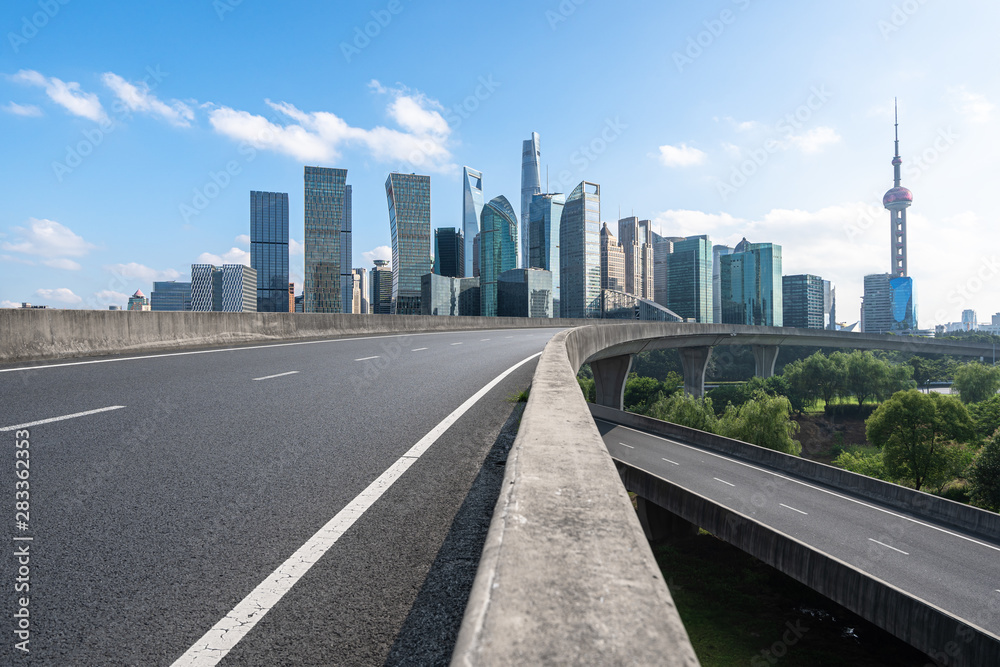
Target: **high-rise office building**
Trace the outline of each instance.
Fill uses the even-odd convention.
[[[347,313],[353,312],[353,300],[352,289],[354,282],[352,268],[353,263],[352,230],[352,186],[346,184],[344,192],[344,213],[340,233],[340,255],[339,266],[340,274],[341,302],[343,306],[342,312]]]
[[[600,185],[584,181],[577,186],[566,200],[560,224],[560,305],[561,317],[572,318],[600,318],[602,310],[601,296],[600,249]]]
[[[723,323],[781,327],[783,323],[782,253],[780,245],[768,243],[751,244],[744,238],[731,255],[721,256],[720,285],[722,293],[721,303]]]
[[[288,312],[289,256],[289,218],[287,193],[250,191],[250,244],[251,266],[257,273],[257,312]]]
[[[499,275],[497,286],[497,315],[503,317],[551,318],[553,305],[552,292],[552,275],[550,271],[536,268],[519,268],[506,271]]]
[[[520,254],[517,267],[521,268],[527,267],[529,263],[530,233],[529,225],[530,219],[530,203],[533,196],[542,192],[540,182],[540,137],[537,132],[533,132],[530,139],[523,141],[522,146],[521,201],[521,207],[520,212],[522,225],[520,230],[521,242]]]
[[[128,300],[127,310],[132,311],[150,311],[151,309],[149,299],[143,294],[141,290],[137,290]]]
[[[553,317],[560,317],[560,279],[559,248],[560,223],[565,202],[565,197],[562,193],[533,195],[529,207],[529,233],[530,237],[529,258],[529,267],[548,270],[552,274]]]
[[[190,310],[198,312],[208,312],[213,310],[213,276],[217,268],[210,264],[192,264],[191,269],[191,283]]]
[[[191,310],[203,312],[209,311],[224,312],[257,312],[257,275],[253,268],[240,264],[226,264],[219,267],[209,264],[193,264],[191,270]]]
[[[392,298],[392,269],[387,260],[374,260],[374,267],[371,271],[370,290],[370,313],[375,314],[390,314]]]
[[[458,278],[429,273],[421,277],[422,291],[421,302],[422,314],[438,316],[480,316],[480,301],[479,278],[474,277],[466,278]]]
[[[465,244],[462,231],[454,228],[436,228],[434,232],[435,247],[434,256],[434,273],[444,276],[453,277],[463,277],[465,264],[464,251]]]
[[[518,223],[516,214],[506,197],[501,195],[491,200],[483,209],[480,228],[480,300],[481,316],[497,316],[497,281],[503,272],[517,267],[519,249],[518,238]]]
[[[832,281],[823,280],[824,292],[824,304],[823,308],[824,316],[824,329],[829,330],[837,330],[836,309],[836,289]]]
[[[619,241],[623,249],[625,258],[625,291],[638,297],[650,300],[654,299],[654,261],[653,234],[650,220],[639,220],[636,216],[618,220]]]
[[[153,285],[153,290],[150,296],[151,311],[191,311],[191,282],[165,281],[155,281]]]
[[[626,292],[625,255],[621,245],[608,228],[606,222],[602,224],[600,235],[600,251],[601,289]]]
[[[430,212],[430,177],[425,175],[390,173],[385,184],[389,213],[390,231],[392,242],[393,299],[393,314],[421,314],[421,276],[432,271]]]
[[[365,268],[354,268],[352,271],[352,313],[357,314],[370,314],[368,275]]]
[[[667,265],[667,274],[668,288],[666,308],[683,318],[701,323],[712,323],[712,247],[709,237],[704,235],[683,238],[673,242]]]
[[[479,227],[482,210],[484,206],[484,196],[482,186],[482,173],[466,166],[463,175],[463,215],[464,263],[463,271],[460,275],[467,277],[475,276],[473,264],[478,260],[478,251],[473,246],[475,238],[479,231]]]
[[[685,237],[664,237],[652,231],[653,249],[653,266],[654,282],[653,301],[665,308],[668,302],[669,284],[669,273],[668,269],[670,256],[673,251],[674,242],[682,241]]]
[[[713,323],[722,323],[721,300],[721,285],[720,281],[721,273],[721,257],[732,254],[734,248],[724,245],[714,245],[713,250],[712,278],[713,292]]]
[[[288,312],[295,312],[295,294],[294,283],[289,282],[288,287]]]
[[[480,250],[481,234],[477,232],[473,240],[472,249],[473,247],[473,270],[472,277],[480,277]]]
[[[350,311],[350,303],[345,303],[342,277],[344,273],[342,246],[349,238],[351,220],[349,187],[346,183],[347,170],[305,166],[304,171],[304,235],[305,267],[303,297],[304,311],[308,313],[341,313]],[[347,263],[346,269],[349,274],[351,264]]]
[[[830,316],[824,312],[825,281],[821,277],[808,274],[788,275],[782,277],[783,291],[783,326],[797,328],[825,329],[825,320]]]

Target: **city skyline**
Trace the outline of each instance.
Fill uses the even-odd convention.
[[[575,5],[571,14],[520,3],[472,12],[498,29],[518,27],[534,38],[533,62],[620,27],[635,32],[635,50],[578,55],[581,68],[567,68],[565,86],[600,84],[603,100],[584,112],[522,102],[534,88],[527,54],[514,53],[489,66],[455,57],[475,45],[469,35],[433,54],[418,47],[428,25],[458,25],[447,9],[405,7],[380,37],[348,59],[342,48],[382,5],[334,10],[316,4],[311,20],[288,18],[299,37],[278,43],[272,65],[246,48],[247,38],[273,25],[277,11],[241,4],[222,14],[191,2],[109,19],[92,10],[67,7],[24,43],[7,41],[0,85],[0,122],[9,138],[7,182],[16,196],[0,221],[0,255],[4,268],[0,303],[103,308],[159,281],[184,280],[191,263],[247,262],[246,197],[253,190],[293,193],[290,203],[290,282],[303,286],[301,170],[306,163],[351,169],[356,216],[352,267],[368,267],[389,248],[381,186],[390,171],[428,173],[435,179],[431,227],[460,227],[461,164],[475,165],[484,176],[486,200],[502,194],[515,202],[521,178],[518,144],[535,131],[546,140],[540,168],[542,191],[569,193],[582,179],[602,184],[605,210],[631,211],[665,237],[708,234],[714,244],[734,245],[744,236],[783,245],[786,274],[818,274],[839,286],[838,318],[849,323],[859,319],[863,276],[885,270],[885,220],[879,196],[890,186],[885,169],[894,95],[900,99],[903,180],[921,195],[909,218],[909,270],[920,290],[920,327],[956,321],[965,308],[987,315],[1000,309],[984,190],[996,127],[997,76],[990,71],[985,26],[1000,15],[1000,7],[970,2],[944,7],[922,4],[909,14],[886,2],[781,9],[740,1],[712,7],[668,8],[650,5],[641,23],[610,6]],[[172,53],[164,36],[183,26],[198,40],[189,55]],[[218,48],[251,65],[246,72],[203,65]],[[4,7],[0,21],[18,36],[24,8]],[[122,45],[84,38],[110,29],[131,36]],[[830,58],[830,49],[851,42],[851,56]],[[765,49],[757,37],[766,27],[777,36]],[[961,241],[970,235],[985,241],[971,252]],[[970,23],[961,7],[974,8],[980,20]],[[323,65],[309,50],[322,43]],[[794,27],[822,25],[809,35]],[[318,76],[332,86],[308,86]],[[649,71],[646,86],[634,72]],[[448,77],[429,73],[450,66]]]

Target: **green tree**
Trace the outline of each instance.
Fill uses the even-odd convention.
[[[796,456],[801,453],[801,444],[792,437],[798,430],[798,424],[789,418],[793,407],[785,396],[772,396],[761,390],[757,390],[749,401],[738,407],[732,405],[728,406],[718,424],[717,433],[721,435]]]
[[[662,396],[662,384],[653,378],[638,376],[632,372],[627,379],[624,391],[624,406],[626,411],[644,413],[647,407]]]
[[[962,402],[967,404],[981,402],[995,395],[1000,387],[1000,368],[985,365],[978,362],[971,362],[959,366],[955,371],[953,388],[959,392]]]
[[[953,450],[955,441],[965,441],[973,434],[972,421],[964,405],[953,397],[935,393],[924,394],[915,389],[897,393],[879,407],[866,422],[867,437],[870,442],[882,448],[885,468],[888,475],[897,480],[909,480],[917,490],[926,485],[940,487],[948,481],[947,476],[954,468],[957,455]]]
[[[978,403],[974,403],[967,406],[974,425],[976,433],[980,440],[984,442],[992,438],[994,434],[1000,427],[1000,395],[994,395],[986,400]]]
[[[646,414],[654,418],[684,426],[712,433],[716,433],[717,421],[711,398],[696,399],[682,392],[678,392],[658,400],[647,409]]]
[[[876,391],[876,398],[881,402],[886,400],[899,391],[903,391],[916,387],[912,378],[913,368],[906,364],[893,364],[883,361],[882,362],[885,366],[881,379],[882,380]]]
[[[586,400],[592,403],[596,402],[596,387],[595,380],[591,378],[585,378],[577,376],[577,379]]]
[[[969,476],[971,487],[972,502],[978,506],[996,512],[1000,512],[1000,435],[994,435],[983,448],[970,469]]]
[[[845,389],[855,396],[859,406],[863,405],[867,400],[875,398],[883,386],[887,383],[886,378],[887,365],[876,357],[869,351],[862,351],[856,350],[845,356]]]
[[[845,393],[845,389],[847,373],[847,356],[840,352],[836,352],[828,356],[819,351],[810,356],[787,367],[785,373],[790,386],[801,394],[804,400],[822,399],[827,405],[837,396]]]
[[[833,459],[832,464],[852,472],[887,481],[894,482],[885,469],[883,451],[875,447],[865,447],[855,446],[847,449]]]

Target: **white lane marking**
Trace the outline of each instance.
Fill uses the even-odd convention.
[[[424,332],[391,334],[290,342],[286,343],[275,343],[264,345],[251,345],[239,347],[199,350],[158,354],[148,354],[139,356],[123,357],[108,359],[94,359],[85,361],[58,363],[10,368],[0,368],[0,373],[24,371],[33,371],[72,366],[119,362],[192,355],[255,350],[269,348],[330,343],[340,343],[354,341],[418,336],[451,335],[465,332],[445,331],[439,332]],[[555,326],[550,329],[556,332],[562,331],[567,328]],[[506,331],[503,329],[496,330],[476,330],[477,333],[492,331]]]
[[[513,338],[513,336],[505,336],[505,338],[510,339],[508,338]]]
[[[619,442],[619,445],[632,449],[635,447],[622,442]]]
[[[456,343],[451,343],[452,346],[464,344],[461,342],[454,342]]]
[[[0,432],[7,432],[69,419],[81,417],[125,408],[126,406],[117,405],[62,416],[50,418],[22,424],[4,427],[0,427]]]
[[[379,354],[374,356],[370,356],[368,357],[355,359],[356,362],[365,361],[379,358]]]
[[[901,550],[879,541],[872,538],[867,538],[871,541],[882,546],[890,549],[900,553],[904,555],[909,555],[909,553]]]
[[[268,376],[266,376],[257,378],[253,378],[253,381],[258,381],[276,378],[290,375],[299,373],[299,371],[292,371]]]
[[[426,347],[422,347],[424,348],[420,348],[412,349],[411,352],[423,351],[429,349]]]
[[[483,339],[480,339],[480,342],[488,341],[492,339],[486,338]]]
[[[805,512],[800,510],[782,503],[779,503],[780,506],[791,510],[799,513],[803,515],[809,515]]]
[[[750,468],[827,494],[893,516],[943,533],[1000,552],[1000,547],[986,543],[976,539],[885,509],[814,485],[767,469],[756,466],[728,457],[685,444],[663,437],[650,434],[608,421],[594,419],[599,421],[689,449]]]
[[[508,376],[523,365],[540,356],[539,351],[517,363],[499,375],[464,402],[415,444],[315,534],[173,663],[173,667],[210,667],[218,664],[232,649],[281,599],[294,585],[338,540],[435,442],[446,431],[484,396]]]
[[[736,485],[716,477],[713,478],[713,479],[728,485],[732,487],[736,487],[734,486]]]
[[[661,459],[671,464],[679,466],[680,464],[671,460],[664,458]]]

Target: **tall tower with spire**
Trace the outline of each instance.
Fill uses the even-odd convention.
[[[890,211],[892,236],[891,243],[891,268],[890,273],[894,278],[907,277],[906,209],[912,204],[912,192],[901,185],[901,166],[902,162],[899,151],[898,122],[898,104],[895,115],[895,155],[892,161],[894,169],[894,186],[883,196],[883,206]]]

